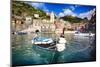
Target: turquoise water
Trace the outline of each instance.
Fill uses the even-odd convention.
[[[93,59],[91,52],[92,51],[94,51],[93,46],[92,47],[90,43],[94,42],[92,41],[94,40],[87,38],[89,37],[84,38],[80,37],[74,37],[73,35],[67,34],[65,36],[68,43],[66,45],[66,49],[64,51],[60,52],[55,51],[51,50],[46,50],[48,49],[41,48],[35,45],[32,45],[31,41],[33,36],[33,34],[29,35],[12,35],[12,64],[15,65],[31,65],[44,64],[48,64],[61,63],[78,62],[91,61],[96,59]],[[58,37],[54,34],[44,34],[41,36],[48,37],[52,37],[54,39]]]

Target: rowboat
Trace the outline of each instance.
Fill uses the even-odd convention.
[[[65,46],[66,41],[65,38],[61,37],[60,36],[59,41],[55,40],[51,39],[53,38],[40,37],[36,37],[32,39],[32,44],[33,44],[41,48],[51,50],[55,50],[59,52],[64,51],[66,47]]]

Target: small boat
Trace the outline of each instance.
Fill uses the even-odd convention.
[[[92,37],[96,35],[92,33],[85,33],[77,32],[79,33],[75,33],[74,36],[86,37]]]
[[[57,39],[59,40],[53,40],[52,38],[42,37],[36,37],[32,39],[32,44],[39,46],[39,47],[51,50],[51,49],[54,50],[58,51],[59,52],[64,51],[66,48],[66,42],[67,42],[65,38],[64,37],[64,29],[63,32],[59,38]]]
[[[65,38],[60,37],[59,40],[59,41],[54,40],[51,38],[39,37],[34,38],[32,40],[32,44],[37,45],[39,47],[51,50],[56,50],[60,52],[64,50],[65,50],[65,45],[66,41]]]
[[[51,38],[43,37],[36,37],[32,39],[32,44],[33,44],[46,49],[51,49],[55,50],[56,41]]]
[[[36,37],[32,39],[32,43],[35,44],[49,44],[53,42],[52,38],[39,37]]]
[[[22,35],[26,35],[28,33],[24,32],[15,32],[12,34]]]
[[[65,50],[66,49],[65,45],[66,41],[65,38],[61,37],[60,36],[59,41],[55,40],[51,39],[53,38],[40,37],[36,37],[32,39],[32,44],[37,45],[39,47],[51,50],[56,50],[60,52]]]

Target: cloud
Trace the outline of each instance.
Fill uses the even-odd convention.
[[[62,13],[61,11],[58,15],[60,17],[66,16],[70,15],[75,17],[76,16],[83,19],[83,18],[87,17],[88,20],[90,20],[92,16],[96,9],[95,8],[91,10],[90,11],[78,14],[74,13],[72,10],[68,9],[64,9]]]
[[[77,15],[71,10],[69,9],[63,9],[63,12],[60,12],[58,16],[61,17],[68,15],[75,16]]]
[[[64,12],[65,15],[69,15],[76,16],[76,15],[73,11],[69,9],[65,9]]]
[[[50,12],[49,11],[46,7],[44,3],[30,3],[31,5],[37,9],[39,9],[37,8],[41,9],[46,12]]]
[[[60,12],[59,15],[59,17],[63,17],[64,15],[64,13]]]
[[[88,20],[90,20],[92,16],[95,11],[95,8],[91,10],[90,11],[79,14],[78,17],[82,18],[82,19],[86,17],[87,17]]]
[[[96,9],[95,8],[87,12],[82,13],[78,14],[77,14],[73,11],[78,7],[80,6],[78,5],[74,5],[76,6],[71,6],[68,8],[62,9],[64,10],[57,15],[59,17],[67,16],[70,15],[75,17],[76,16],[83,19],[83,18],[88,17],[86,18],[91,19],[92,15]],[[37,9],[38,9],[38,8],[43,10],[44,11],[48,14],[50,14],[49,10],[45,5],[44,3],[33,3],[31,2],[30,4]]]
[[[72,11],[75,10],[76,6],[70,6],[70,8]]]
[[[36,8],[39,8],[44,7],[44,4],[42,3],[32,3],[30,4]]]

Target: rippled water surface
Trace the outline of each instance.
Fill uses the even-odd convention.
[[[91,61],[93,60],[91,55],[91,51],[93,51],[94,50],[90,43],[94,42],[93,41],[91,38],[87,37],[74,37],[73,34],[65,34],[66,39],[68,43],[66,45],[66,49],[64,51],[60,52],[55,51],[51,50],[46,50],[48,49],[41,48],[37,46],[32,44],[31,41],[33,37],[33,34],[29,34],[31,35],[12,35],[12,64],[15,65],[29,65],[44,64],[60,63],[71,62],[76,62],[87,61]],[[54,34],[42,34],[42,36],[46,37],[50,37],[54,39],[58,37]]]

